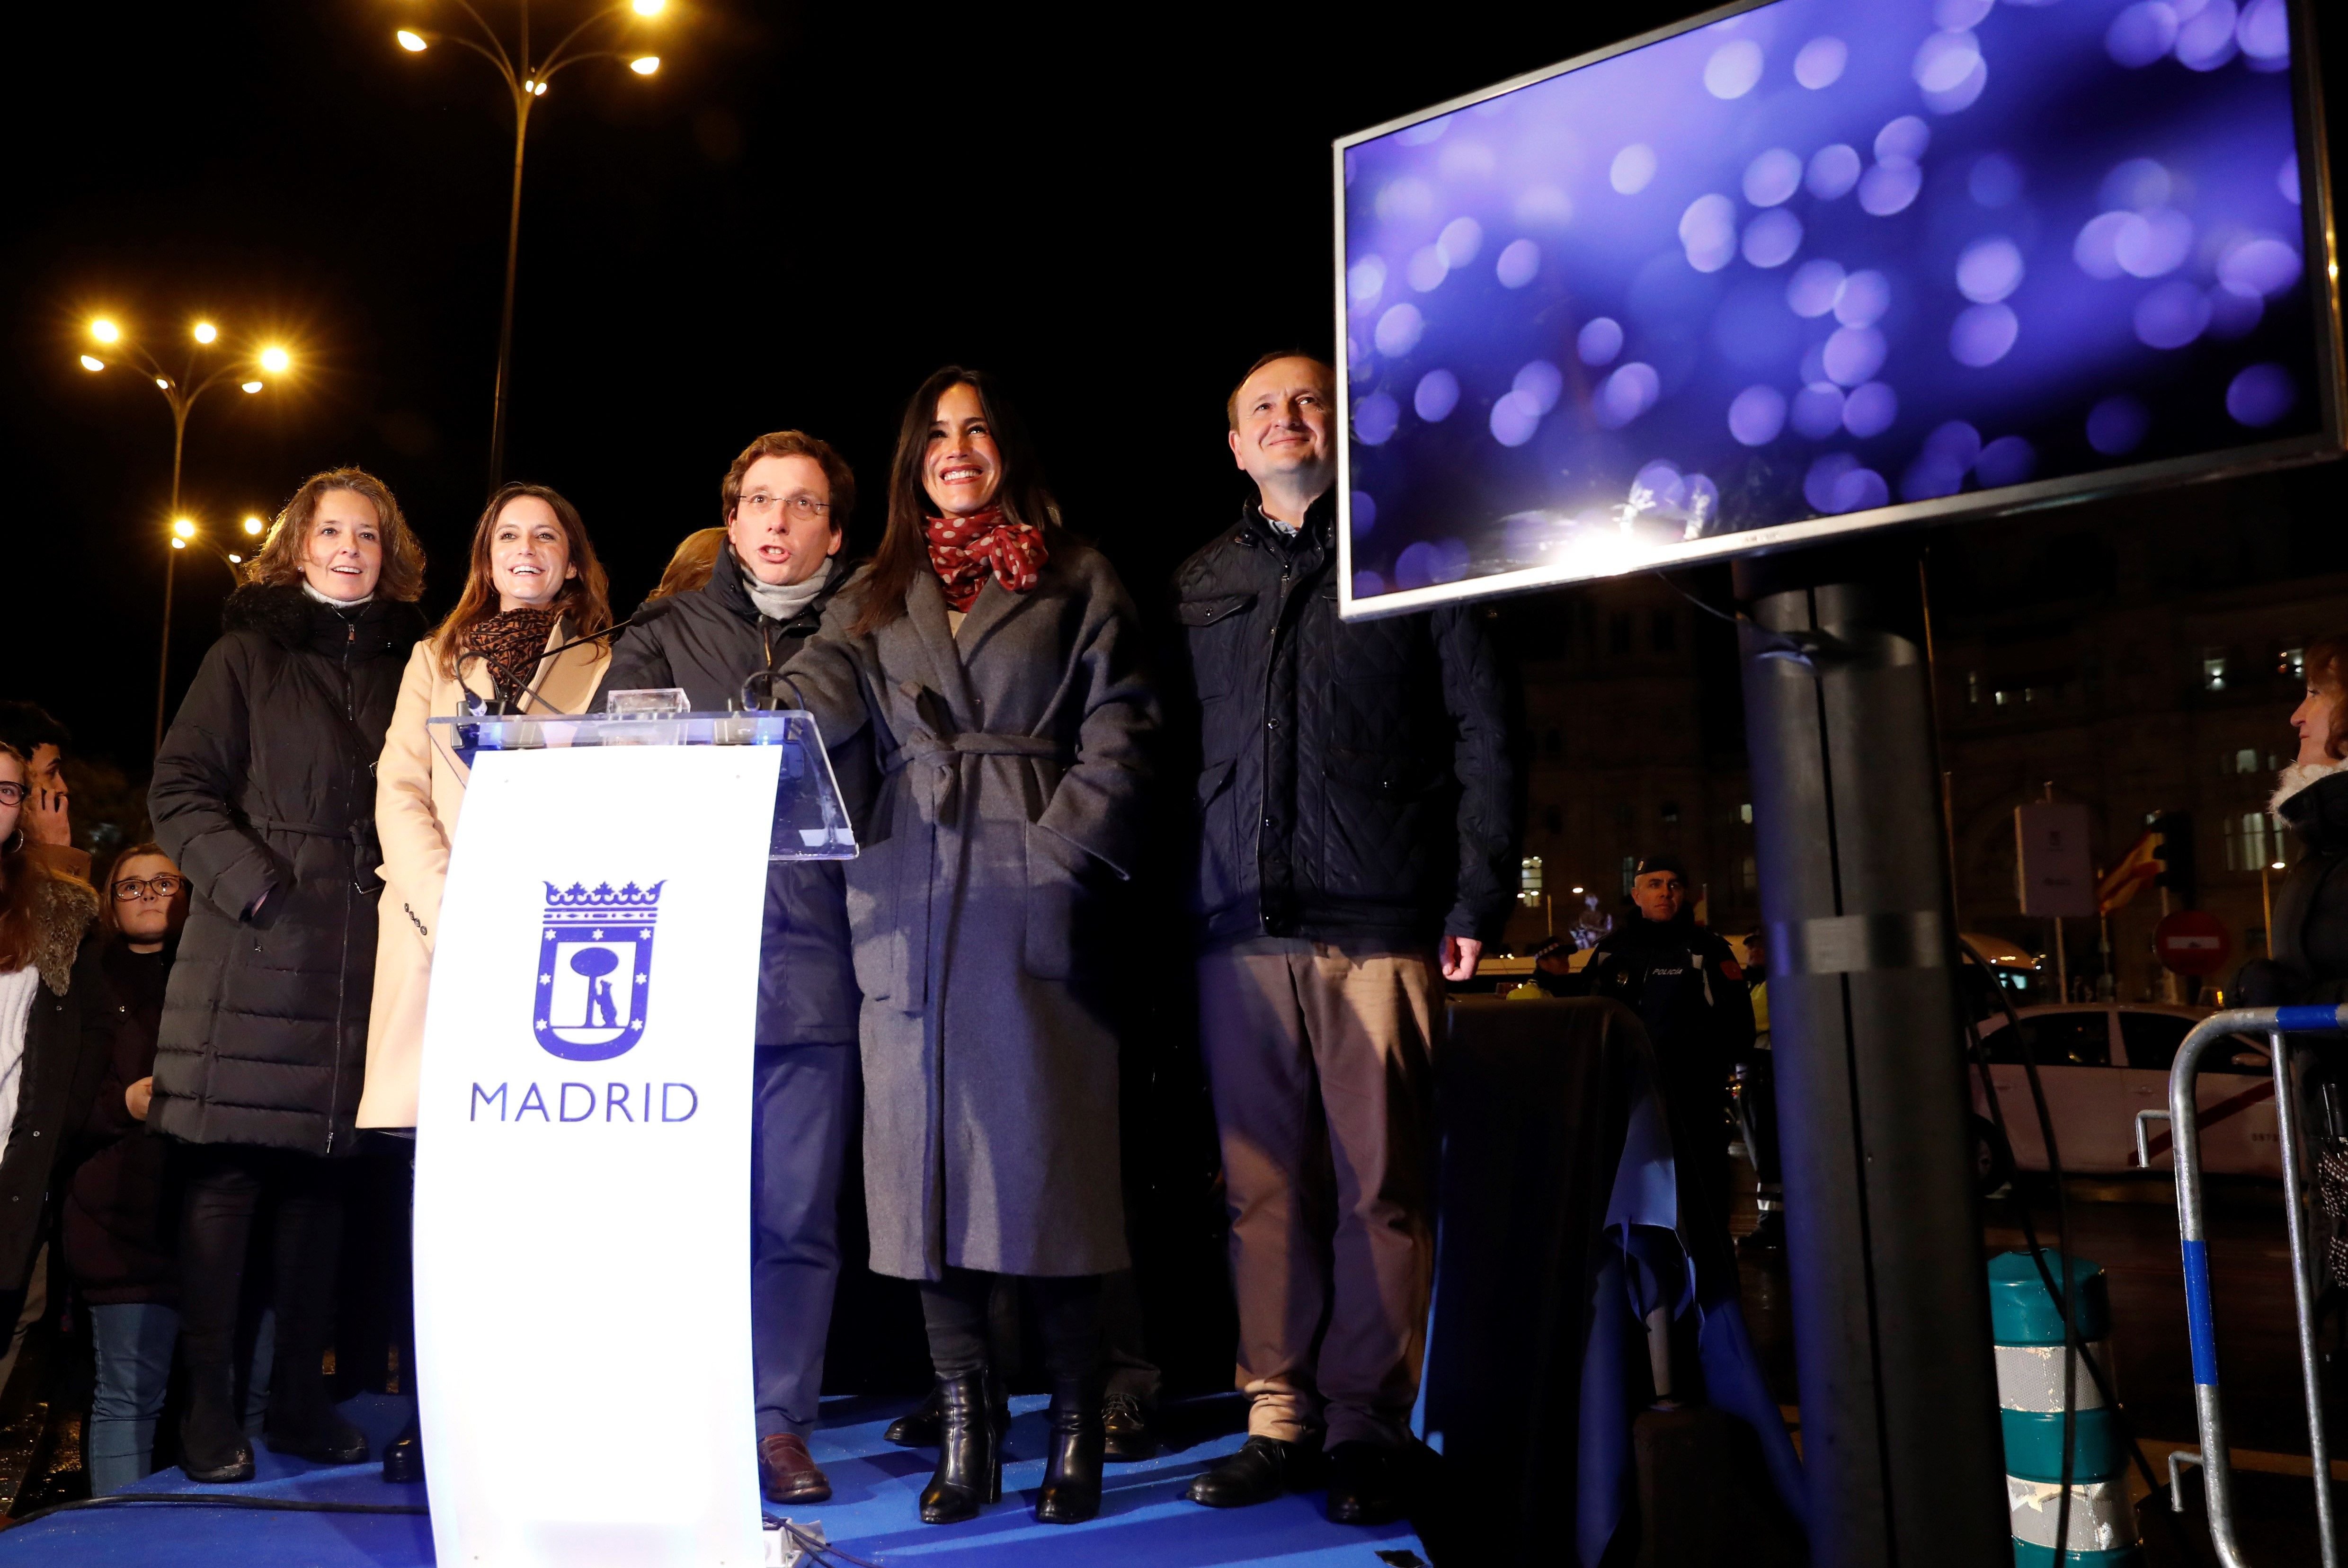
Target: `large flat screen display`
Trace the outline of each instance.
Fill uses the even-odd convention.
[[[1364,615],[1813,541],[1829,534],[2332,454],[2341,447],[2336,288],[2305,17],[2284,0],[1782,0],[1729,11],[1342,139],[1336,145],[1344,613]]]

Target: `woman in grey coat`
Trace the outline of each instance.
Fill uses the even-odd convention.
[[[1118,1168],[1117,1042],[1103,1013],[1102,899],[1134,866],[1146,738],[1158,722],[1131,603],[1107,561],[1061,528],[1023,432],[985,375],[951,366],[930,377],[909,403],[891,470],[886,534],[873,561],[827,612],[823,629],[783,671],[832,747],[869,746],[881,781],[860,812],[861,855],[847,867],[847,902],[861,1010],[867,1191],[873,1269],[920,1282],[944,1421],[938,1468],[921,1501],[924,1521],[951,1523],[1000,1496],[1001,1436],[985,1399],[985,1306],[994,1274],[1025,1276],[1054,1377],[1053,1443],[1037,1519],[1076,1523],[1098,1511],[1102,1451],[1099,1276],[1127,1265]]]

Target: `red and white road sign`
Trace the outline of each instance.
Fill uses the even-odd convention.
[[[2232,953],[2232,940],[2222,920],[2206,911],[2189,909],[2172,912],[2159,922],[2154,934],[2155,952],[2165,968],[2182,975],[2209,977],[2223,971]]]

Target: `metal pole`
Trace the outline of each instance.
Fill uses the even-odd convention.
[[[165,733],[170,634],[176,559],[181,552],[168,541],[166,547],[166,582],[161,620],[158,686],[152,755],[159,755]],[[174,442],[171,481],[170,522],[175,523],[180,516],[185,429],[191,401],[184,397],[184,389],[164,388],[174,416]]]
[[[2279,1029],[2269,1036],[2293,1281],[2300,1356],[2307,1409],[2322,1568],[2339,1568],[2322,1386],[2302,1157],[2302,1153],[2289,1037]]]
[[[1879,588],[1845,580],[1859,573],[1811,553],[1738,562],[1736,589],[1752,612],[1740,634],[1771,1004],[1813,1561],[1818,1568],[1970,1568],[2011,1556],[1986,1284],[1968,1137],[1932,727],[1920,640],[1891,624],[1914,618],[1914,575],[1902,561]]]
[[[489,489],[493,492],[502,481],[510,378],[511,347],[514,317],[527,127],[531,95],[519,91],[515,93],[516,129],[507,253],[493,399],[493,422],[489,479]],[[527,55],[527,5],[524,9],[524,58]]]

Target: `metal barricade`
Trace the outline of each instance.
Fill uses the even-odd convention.
[[[2300,1120],[2291,1078],[2291,1034],[2348,1032],[2348,1006],[2229,1009],[2204,1020],[2188,1034],[2173,1060],[2169,1087],[2169,1107],[2191,1360],[2207,1514],[2213,1543],[2224,1568],[2249,1568],[2236,1538],[2231,1472],[2219,1377],[2202,1202],[2197,1076],[2200,1057],[2210,1046],[2235,1034],[2264,1034],[2269,1038],[2302,1372],[2323,1568],[2339,1568],[2330,1485],[2330,1465],[2322,1410]],[[2195,1456],[2171,1456],[2171,1507],[2180,1509],[2178,1460],[2194,1463]]]

